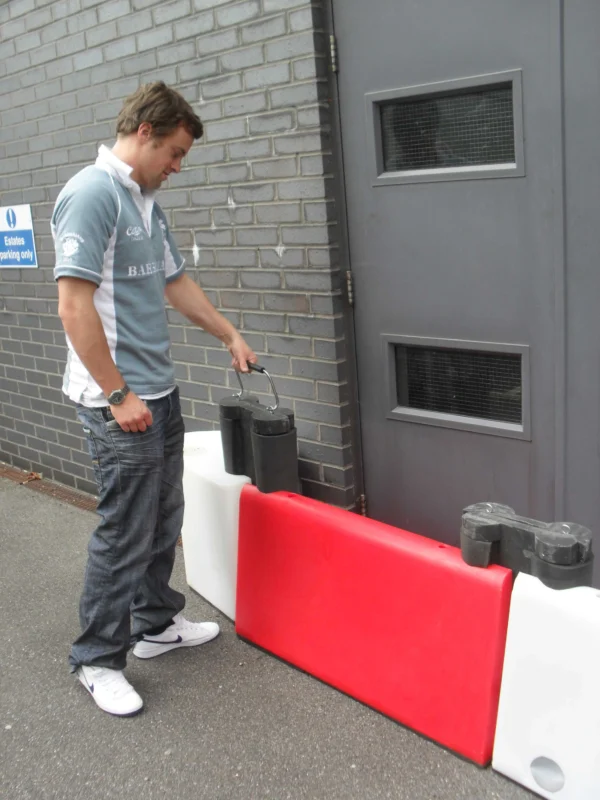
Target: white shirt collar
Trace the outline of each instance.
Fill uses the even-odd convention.
[[[96,166],[106,169],[108,167],[112,173],[116,173],[116,177],[126,183],[136,183],[129,178],[134,168],[119,159],[106,145],[100,145],[96,162]]]
[[[140,210],[145,218],[145,224],[149,227],[149,221],[156,194],[156,191],[145,191],[142,193],[141,187],[130,176],[134,168],[127,164],[117,157],[112,150],[104,145],[100,145],[97,159],[95,163],[97,167],[106,171],[132,192],[134,199]]]
[[[142,191],[138,183],[133,180],[130,176],[133,171],[133,167],[124,162],[114,154],[114,152],[105,145],[100,145],[96,162],[96,166],[105,170],[111,173],[122,183],[127,187],[142,194],[146,197],[154,199],[156,192],[152,192]]]

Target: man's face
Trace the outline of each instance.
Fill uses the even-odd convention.
[[[181,124],[175,131],[161,139],[156,139],[149,135],[143,142],[139,156],[139,162],[137,170],[140,178],[140,183],[145,189],[153,191],[159,188],[172,172],[179,172],[181,168],[181,162],[190,149],[194,140],[192,136]]]

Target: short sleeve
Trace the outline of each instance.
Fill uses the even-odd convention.
[[[102,279],[105,254],[115,230],[119,211],[118,199],[112,185],[99,180],[93,180],[70,188],[68,183],[57,201],[52,218],[51,226],[54,239],[56,259],[53,278],[74,277],[85,279],[100,285]]]
[[[155,210],[162,232],[163,238],[165,265],[165,275],[166,283],[170,283],[180,277],[184,272],[185,259],[180,254],[170,231],[163,210],[155,203]]]

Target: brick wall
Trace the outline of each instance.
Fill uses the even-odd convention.
[[[115,119],[123,98],[144,82],[160,79],[180,90],[205,122],[205,138],[191,150],[181,174],[172,178],[159,197],[190,270],[212,300],[242,332],[275,379],[284,403],[296,411],[303,492],[348,507],[354,499],[344,324],[331,178],[332,169],[325,32],[321,4],[297,0],[107,0],[11,0],[0,7],[0,205],[31,204],[40,269],[0,270],[0,459],[86,491],[94,491],[93,476],[73,406],[64,402],[60,388],[66,350],[57,308],[57,290],[52,278],[53,252],[49,221],[56,196],[66,180],[95,157],[99,143],[112,145]],[[188,430],[217,427],[219,399],[237,385],[225,348],[170,309],[172,347]],[[252,388],[267,389],[266,380],[252,376]]]

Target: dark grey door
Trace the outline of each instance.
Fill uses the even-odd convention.
[[[561,45],[560,0],[333,0],[333,13],[339,60],[338,85],[351,266],[354,275],[358,381],[368,515],[447,542],[457,543],[462,507],[486,500],[509,504],[519,513],[551,521],[562,516],[564,346]]]

